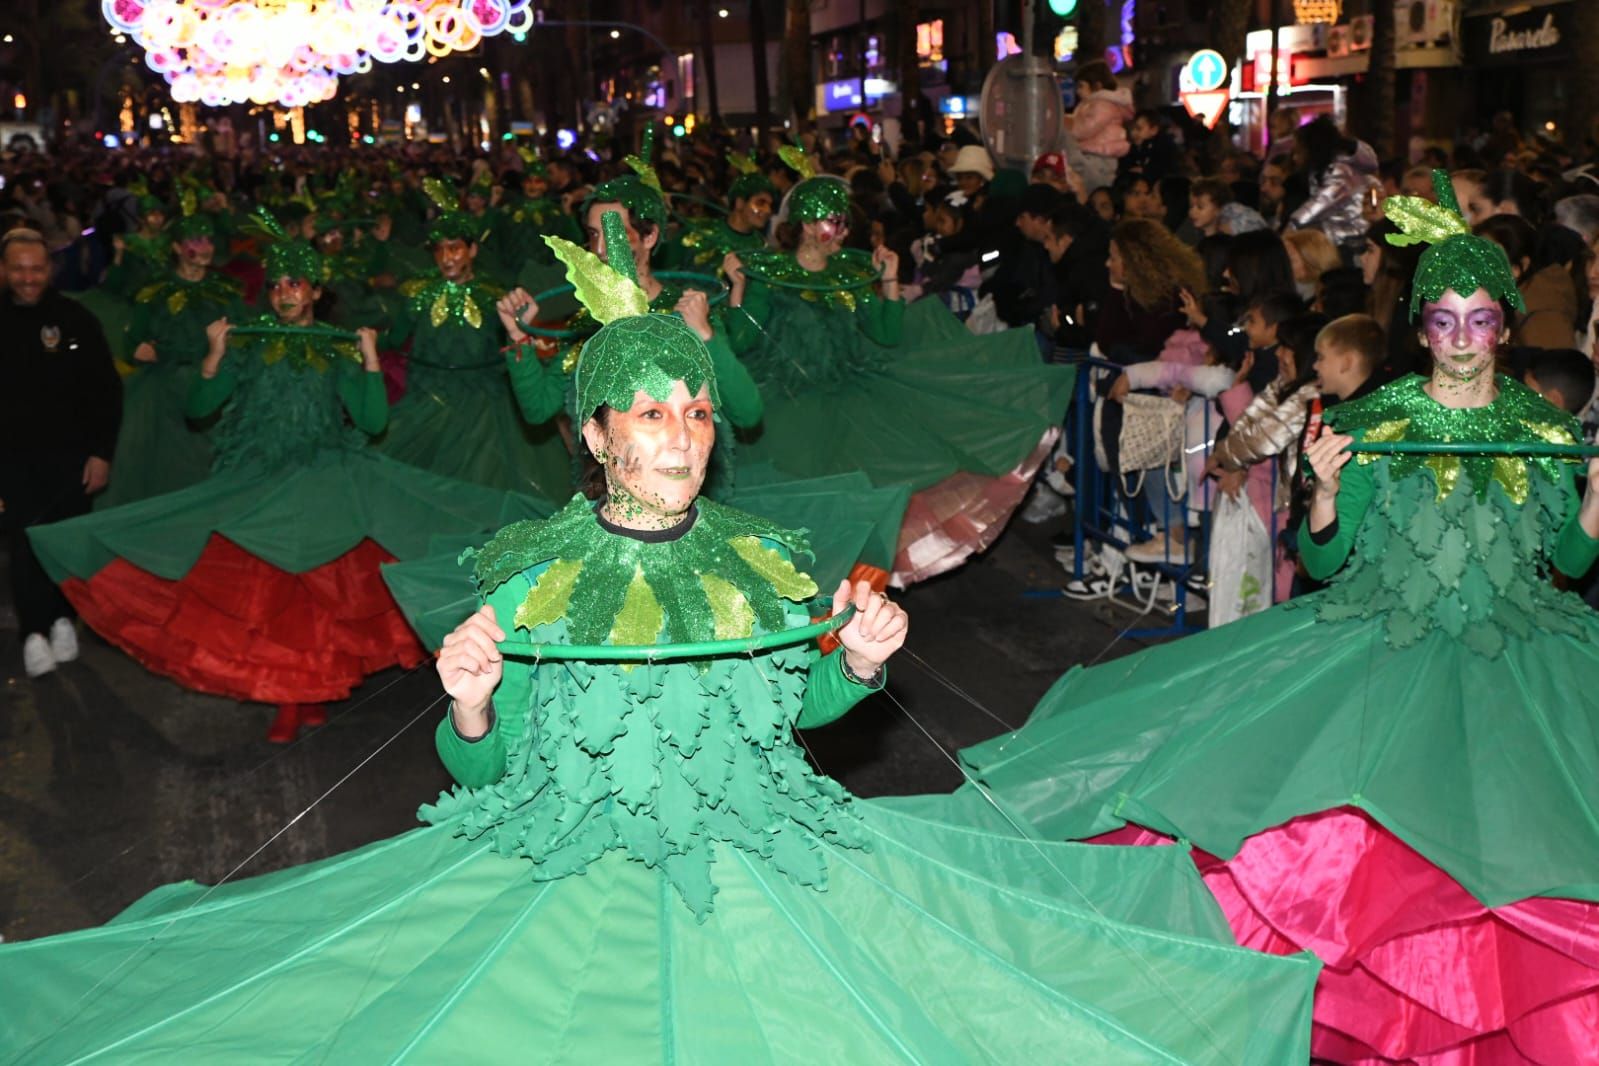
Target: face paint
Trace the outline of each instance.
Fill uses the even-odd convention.
[[[697,498],[704,481],[715,437],[712,406],[706,385],[692,396],[683,381],[676,381],[669,397],[659,402],[642,390],[636,392],[633,405],[627,412],[610,411],[602,426],[593,420],[583,430],[592,449],[596,436],[601,438],[608,497],[603,512],[608,521],[632,529],[668,529],[682,521]]]
[[[278,319],[286,324],[307,325],[313,316],[316,289],[308,280],[283,277],[273,281],[268,291],[269,302]]]
[[[468,241],[457,239],[445,239],[434,242],[433,255],[435,263],[443,277],[448,281],[457,283],[471,280],[473,260],[476,252],[476,246]]]
[[[180,260],[187,265],[199,267],[209,266],[214,254],[214,246],[211,238],[202,236],[186,238],[178,242],[177,251]]]
[[[847,233],[847,225],[843,216],[833,216],[814,223],[814,234],[817,242],[824,245],[830,245],[842,240]]]
[[[1504,338],[1505,325],[1502,307],[1480,287],[1469,297],[1463,297],[1451,290],[1444,293],[1438,301],[1424,305],[1422,319],[1424,341],[1434,357],[1435,365],[1446,381],[1462,383],[1472,381],[1493,369],[1497,348]]]

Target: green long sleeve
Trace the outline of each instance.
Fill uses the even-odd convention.
[[[1319,544],[1310,530],[1308,517],[1301,525],[1298,541],[1299,551],[1308,575],[1317,580],[1325,580],[1342,567],[1352,549],[1357,532],[1374,495],[1373,467],[1353,459],[1342,468],[1336,503],[1335,527],[1330,538]]]
[[[555,360],[544,361],[535,354],[533,342],[529,340],[520,345],[514,345],[506,349],[506,364],[512,390],[523,417],[531,425],[540,425],[556,417],[564,406],[567,387],[566,375],[562,374]]]
[[[416,317],[410,308],[408,301],[402,301],[389,328],[380,339],[378,347],[388,350],[398,349],[411,337],[416,325]]]
[[[184,415],[191,419],[202,419],[217,411],[234,392],[238,384],[237,374],[224,364],[211,379],[197,373],[185,403]]]
[[[772,310],[772,300],[770,286],[752,280],[747,283],[741,307],[729,307],[724,315],[728,331],[728,339],[733,353],[743,353],[749,351],[759,343]]]
[[[889,300],[873,295],[864,297],[857,303],[856,320],[862,332],[871,340],[886,347],[897,347],[902,339],[905,304],[902,299]]]
[[[478,787],[498,781],[505,773],[507,748],[519,738],[525,726],[527,708],[533,683],[533,665],[524,661],[507,659],[503,664],[502,680],[493,697],[495,713],[488,732],[471,742],[457,734],[448,708],[435,733],[436,749],[445,767],[456,781],[467,787]],[[512,619],[538,575],[516,574],[489,595],[487,602],[494,607],[496,620],[510,634]]]
[[[721,403],[721,413],[732,426],[746,429],[759,423],[764,413],[764,401],[754,380],[745,366],[736,356],[729,336],[726,319],[721,314],[713,317],[713,335],[708,347],[716,375],[717,387]],[[738,317],[736,310],[731,317]]]
[[[825,725],[840,718],[868,695],[880,690],[886,682],[886,667],[878,684],[871,686],[859,684],[848,679],[842,669],[843,648],[839,648],[813,662],[808,674],[807,684],[800,712],[795,724],[799,728],[812,728]]]
[[[1555,569],[1573,579],[1583,578],[1599,556],[1599,541],[1589,536],[1579,521],[1580,501],[1574,479],[1583,475],[1577,474],[1567,485],[1567,519],[1560,532],[1552,561]]]
[[[337,384],[340,398],[354,425],[364,433],[374,435],[381,433],[387,426],[389,411],[386,388],[381,371],[362,371],[343,372]]]

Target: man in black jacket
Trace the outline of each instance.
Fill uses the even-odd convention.
[[[11,584],[23,642],[25,672],[35,678],[78,656],[71,607],[34,558],[25,531],[28,526],[56,521],[87,512],[91,495],[107,486],[121,414],[121,385],[101,326],[90,311],[50,287],[50,259],[43,237],[34,230],[16,229],[0,237],[0,258],[7,290],[0,297],[0,494],[8,542]]]

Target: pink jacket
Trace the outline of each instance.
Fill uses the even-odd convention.
[[[1119,89],[1112,90],[1095,90],[1082,100],[1067,120],[1066,127],[1084,153],[1119,159],[1130,151],[1130,145],[1124,125],[1134,117],[1131,89]]]

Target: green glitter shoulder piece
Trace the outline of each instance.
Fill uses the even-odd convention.
[[[1497,378],[1498,397],[1486,408],[1458,409],[1443,407],[1424,392],[1425,378],[1411,374],[1360,399],[1333,406],[1326,414],[1326,423],[1341,433],[1353,433],[1371,443],[1396,441],[1489,443],[1534,440],[1560,444],[1577,444],[1580,428],[1574,418],[1549,404],[1531,390],[1504,375]],[[1449,497],[1464,476],[1480,501],[1484,498],[1490,484],[1497,483],[1510,501],[1519,507],[1527,501],[1534,474],[1549,484],[1560,485],[1569,474],[1565,458],[1498,455],[1444,455],[1402,454],[1388,458],[1362,453],[1354,460],[1360,463],[1385,462],[1396,480],[1425,470],[1433,476],[1439,501]]]
[[[1388,242],[1399,247],[1424,243],[1430,245],[1422,255],[1413,280],[1412,319],[1416,317],[1425,303],[1438,301],[1449,290],[1467,298],[1481,287],[1495,300],[1505,300],[1523,314],[1526,308],[1504,249],[1489,238],[1473,235],[1461,213],[1447,172],[1433,170],[1433,181],[1438,200],[1437,205],[1418,197],[1394,196],[1383,200],[1384,213],[1401,231],[1388,237]]]
[[[749,636],[758,624],[765,633],[784,628],[785,601],[802,602],[817,595],[816,584],[775,548],[780,546],[792,554],[810,554],[806,535],[702,498],[691,529],[676,540],[654,543],[609,533],[600,524],[591,501],[576,495],[561,512],[547,519],[517,523],[502,530],[475,555],[474,574],[484,595],[516,574],[548,562],[512,621],[517,628],[530,629],[564,620],[570,642],[585,644],[679,643]]]
[[[137,303],[154,303],[165,308],[167,312],[175,316],[183,312],[189,306],[211,305],[221,313],[242,297],[242,288],[234,279],[213,271],[209,271],[201,280],[192,282],[173,276],[154,282],[138,291],[134,298]]]
[[[462,283],[451,282],[435,273],[411,281],[402,286],[402,293],[407,296],[409,308],[418,318],[426,321],[436,329],[451,321],[477,330],[496,321],[495,303],[504,295],[504,290],[494,284],[476,279]]]

